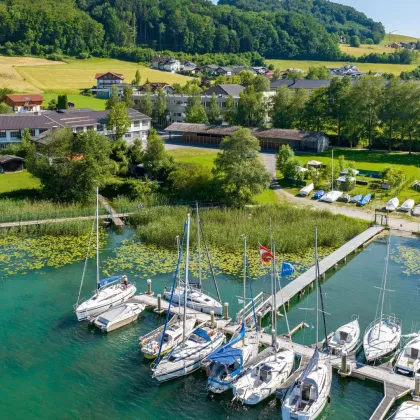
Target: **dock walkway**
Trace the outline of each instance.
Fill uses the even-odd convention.
[[[98,196],[98,200],[108,213],[110,216],[113,223],[116,227],[123,227],[124,223],[122,219],[118,216],[118,214],[111,206],[108,202],[103,196],[99,194]]]

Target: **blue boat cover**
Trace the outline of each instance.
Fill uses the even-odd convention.
[[[325,193],[324,190],[322,190],[318,191],[316,194],[315,192],[314,198],[317,199],[321,198]]]
[[[223,364],[230,365],[234,364],[237,361],[241,363],[242,359],[242,350],[234,348],[231,346],[243,339],[245,335],[245,325],[242,323],[242,327],[237,337],[233,339],[228,343],[222,347],[213,352],[207,359],[211,361],[216,361]]]
[[[351,202],[356,203],[354,202],[359,202],[363,197],[362,195],[358,195],[354,196],[351,200]]]
[[[282,277],[289,276],[294,274],[295,270],[292,264],[291,263],[283,262],[281,270],[281,275]]]
[[[202,328],[198,328],[192,333],[194,334],[204,339],[205,339],[206,342],[210,342],[211,340],[211,339],[205,330],[201,329]]]
[[[114,276],[100,280],[98,284],[98,289],[104,287],[104,286],[115,282],[120,280],[123,277],[120,275],[118,276]]]
[[[359,203],[360,206],[363,206],[369,203],[371,199],[371,194],[368,194],[362,198]]]
[[[318,348],[316,348],[314,354],[310,360],[308,364],[298,380],[299,383],[305,383],[303,382],[309,383],[314,386],[316,396],[315,399],[319,398],[318,397],[318,383],[311,378],[308,378],[308,376],[314,369],[317,365],[319,360],[319,352]]]

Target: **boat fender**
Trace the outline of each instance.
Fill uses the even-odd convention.
[[[327,397],[327,402],[330,403],[331,402],[331,398],[329,394]]]

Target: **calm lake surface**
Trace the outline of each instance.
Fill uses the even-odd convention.
[[[273,398],[257,407],[247,408],[231,402],[231,391],[217,397],[206,392],[206,376],[202,371],[160,386],[151,379],[150,362],[143,359],[138,346],[138,337],[157,327],[164,319],[146,310],[138,322],[107,335],[88,327],[85,323],[78,323],[72,310],[77,297],[83,262],[56,269],[50,268],[0,279],[0,406],[1,418],[8,419],[86,419],[221,419],[280,419],[280,402]],[[378,291],[374,286],[379,286],[382,278],[386,248],[383,240],[378,240],[342,266],[323,283],[328,332],[349,321],[353,314],[358,314],[362,332],[375,316]],[[322,415],[323,419],[368,419],[382,398],[382,386],[372,382],[349,379],[343,380],[334,374],[331,395],[332,401]],[[395,290],[392,294],[391,308],[403,321],[403,333],[409,333],[420,326],[418,313],[419,293],[419,275],[403,273],[405,267],[400,261],[390,260],[388,288]],[[291,328],[305,320],[311,327],[295,335],[295,341],[308,344],[315,342],[315,313],[301,308],[315,307],[315,294],[311,293],[293,306],[289,313]],[[239,307],[237,297],[242,294],[241,278],[218,276],[223,301],[230,301],[231,316]],[[392,237],[393,253],[399,248],[420,250],[420,242],[416,239]],[[153,276],[153,290],[158,293],[171,284],[171,275]],[[118,246],[125,235],[110,234],[108,249],[101,252],[103,260],[112,255],[112,248]],[[85,296],[95,287],[94,261],[90,261],[84,292]],[[263,278],[252,283],[255,294],[264,289],[269,290],[269,280]],[[138,292],[146,288],[146,279],[137,278]],[[279,332],[287,331],[283,317],[278,323]]]

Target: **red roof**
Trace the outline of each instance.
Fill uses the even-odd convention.
[[[123,80],[124,79],[124,75],[122,74],[111,72],[107,72],[103,73],[96,73],[95,78],[96,79],[98,79],[107,74],[113,75],[114,76],[119,79]]]
[[[38,102],[42,103],[44,100],[43,96],[39,94],[8,94],[7,96],[6,94],[6,99],[13,103],[25,103]]]

